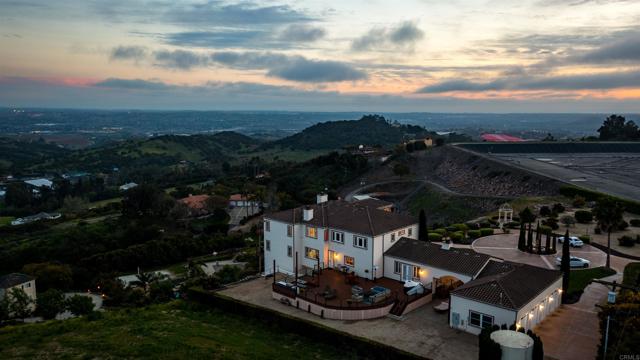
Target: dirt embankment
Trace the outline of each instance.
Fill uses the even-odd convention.
[[[532,196],[546,196],[558,194],[560,183],[554,180],[537,175],[460,149],[453,146],[446,146],[441,148],[436,148],[428,152],[412,154],[413,169],[418,177],[431,178],[452,190],[461,193],[488,196],[504,196],[509,197]]]

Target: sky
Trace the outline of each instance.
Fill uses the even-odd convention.
[[[61,0],[0,0],[0,106],[123,109],[151,109],[438,112],[640,112],[640,0],[415,0],[267,1]]]

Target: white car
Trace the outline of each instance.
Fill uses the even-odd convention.
[[[573,268],[588,268],[590,265],[590,261],[582,258],[571,256],[570,259],[570,267]],[[562,258],[560,257],[556,257],[556,264],[557,266],[561,266]]]
[[[570,236],[569,239],[569,245],[572,247],[582,247],[584,244],[582,240],[575,236]],[[564,242],[564,236],[558,238],[559,242],[562,243]]]

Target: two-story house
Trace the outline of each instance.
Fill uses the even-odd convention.
[[[383,254],[402,237],[417,238],[418,232],[418,223],[413,217],[383,210],[379,205],[365,202],[328,201],[327,194],[319,194],[315,204],[269,214],[264,216],[264,239],[265,273],[270,274],[277,272],[293,274],[295,270],[295,258],[298,253],[298,271],[319,268],[330,268],[347,269],[355,272],[358,276],[370,279],[383,277],[385,272]]]
[[[36,281],[34,277],[20,273],[12,273],[10,274],[0,276],[0,300],[4,299],[5,297],[10,296],[13,289],[22,289],[31,300],[29,307],[32,311],[35,310],[36,297]]]

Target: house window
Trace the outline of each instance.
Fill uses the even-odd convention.
[[[407,232],[408,230],[408,235],[411,236],[412,236],[412,228],[408,228]]]
[[[394,242],[396,239],[395,233],[391,234],[391,242]]]
[[[313,248],[305,247],[305,257],[316,260],[319,258],[319,252],[318,250]]]
[[[291,225],[287,225],[287,235],[288,237],[292,237],[293,235],[293,226]]]
[[[270,240],[266,240],[265,243],[265,249],[268,251],[272,250],[271,249],[270,243],[271,244]]]
[[[264,222],[265,232],[270,232],[270,221],[266,221]]]
[[[292,257],[292,246],[287,246],[287,255],[288,257]]]
[[[494,320],[493,316],[488,315],[473,311],[470,310],[469,324],[473,326],[474,326],[482,328],[489,326],[489,327],[493,326],[493,320]]]
[[[394,261],[394,273],[399,274],[401,274],[402,264],[402,263],[398,261]]]
[[[413,278],[419,280],[420,278],[420,267],[416,266],[414,266],[413,269]]]
[[[348,256],[344,256],[344,261],[345,265],[353,267],[355,266],[355,261],[353,257]]]
[[[318,228],[314,227],[307,226],[306,229],[306,236],[309,237],[313,238],[317,238],[317,229]]]
[[[355,235],[354,234],[353,240],[354,238],[354,247],[362,248],[366,249],[367,247],[367,239],[368,238]]]
[[[343,244],[344,242],[344,233],[342,232],[332,231],[332,235],[331,237],[332,241]]]
[[[405,231],[404,229],[399,231],[398,232],[398,236],[402,236],[405,235]]]

